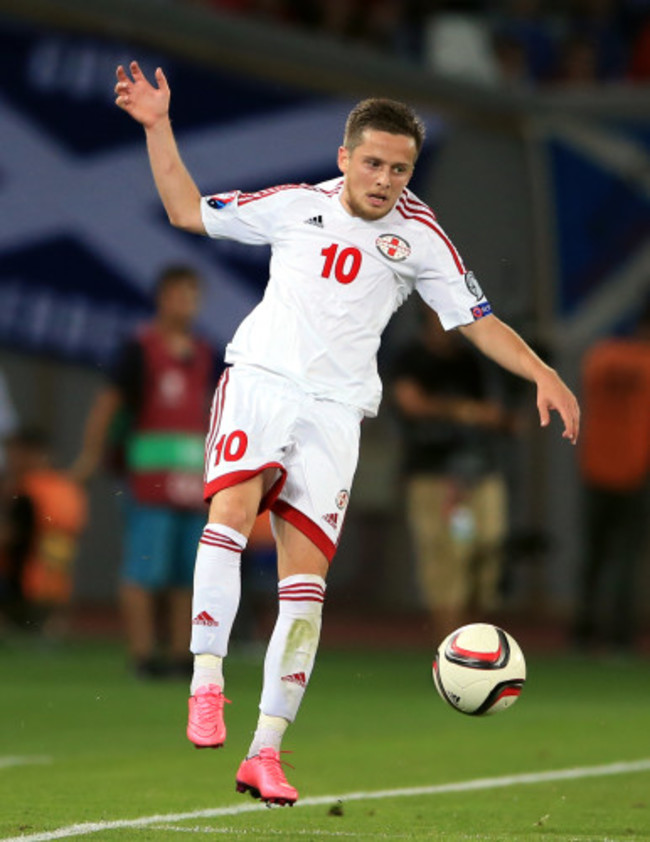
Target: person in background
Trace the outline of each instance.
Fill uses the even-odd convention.
[[[499,466],[499,439],[512,429],[513,415],[488,393],[485,371],[476,352],[457,332],[444,332],[436,314],[428,308],[424,310],[421,334],[400,352],[393,363],[391,395],[399,417],[404,447],[407,518],[414,545],[417,579],[431,618],[436,645],[451,631],[469,621],[470,608],[485,616],[496,608],[507,522],[507,487]]]
[[[582,45],[579,52],[586,52],[588,44],[591,57],[588,63],[594,65],[593,74],[597,83],[609,83],[623,80],[627,64],[630,46],[626,38],[622,5],[618,0],[570,0],[567,18],[569,44]]]
[[[77,553],[78,541],[87,521],[87,500],[83,489],[65,474],[52,466],[47,436],[41,430],[24,428],[19,430],[6,440],[6,473],[3,485],[4,504],[0,526],[0,568],[3,582],[2,593],[3,613],[20,628],[38,630],[50,637],[62,637],[68,629],[68,615],[73,589],[73,566]]]
[[[648,499],[650,472],[650,303],[648,303],[632,336],[625,338],[606,338],[595,344],[586,354],[583,363],[583,396],[585,411],[585,426],[579,461],[583,485],[584,519],[584,555],[579,575],[577,606],[573,639],[578,647],[605,646],[624,650],[633,646],[636,633],[638,607],[635,600],[640,562],[647,547]]]
[[[215,358],[207,342],[193,332],[193,323],[199,307],[200,281],[194,270],[186,266],[170,266],[161,273],[156,286],[156,314],[123,348],[109,382],[97,396],[86,421],[82,450],[71,471],[81,482],[89,479],[100,465],[109,445],[113,425],[126,426],[123,442],[124,464],[127,485],[121,599],[128,646],[136,674],[144,679],[183,673],[190,668],[188,657],[191,592],[195,554],[205,519],[203,496],[203,456],[210,401],[216,379]],[[168,655],[162,658],[157,624],[159,597],[164,596]]]
[[[499,63],[512,71],[514,64],[517,68],[517,78],[524,78],[533,83],[544,83],[552,74],[556,59],[556,48],[552,21],[546,13],[540,0],[505,0],[494,6],[491,12],[493,33]],[[506,72],[505,80],[512,78],[511,72]]]

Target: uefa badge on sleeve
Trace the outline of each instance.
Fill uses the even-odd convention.
[[[474,319],[476,321],[493,312],[489,302],[485,302],[471,308],[471,312]]]
[[[229,204],[233,202],[237,195],[236,190],[228,193],[214,195],[207,200],[207,203],[212,209],[219,210],[225,207]]]
[[[485,296],[473,272],[469,270],[465,275],[465,283],[467,288],[471,295],[475,297],[477,301],[478,301]]]

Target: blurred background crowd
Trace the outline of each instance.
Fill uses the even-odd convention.
[[[137,57],[148,74],[162,64],[172,85],[172,116],[184,158],[204,193],[332,178],[346,114],[361,96],[386,94],[413,103],[426,120],[428,137],[411,187],[431,206],[500,314],[560,372],[584,404],[584,433],[576,451],[561,440],[558,428],[539,430],[533,389],[487,365],[410,299],[391,323],[378,360],[386,391],[380,416],[364,425],[361,456],[344,536],[331,571],[325,641],[432,647],[445,630],[468,619],[494,619],[546,647],[571,645],[597,652],[648,651],[650,571],[647,529],[650,467],[650,4],[641,0],[438,2],[419,0],[205,0],[121,2],[4,3],[0,0],[0,433],[3,444],[0,507],[0,635],[35,630],[48,636],[125,632],[132,665],[142,678],[186,672],[187,549],[203,515],[202,503],[177,504],[193,485],[173,472],[197,471],[200,431],[227,340],[264,291],[268,251],[203,240],[170,229],[154,192],[139,129],[112,104],[115,66]],[[250,644],[264,637],[274,610],[274,559],[268,523],[261,520],[244,565],[244,597],[236,635]],[[141,548],[150,537],[179,550],[163,576],[163,551]],[[170,271],[181,291],[161,308],[160,283]],[[161,473],[174,478],[175,500],[157,499]],[[189,414],[178,429],[163,429],[172,407]],[[189,374],[195,379],[191,413],[184,392]],[[161,540],[179,528],[178,541]]]
[[[617,83],[641,84],[650,78],[650,9],[645,0],[431,0],[183,0],[195,2],[230,13],[321,34],[398,57],[430,68],[442,74],[473,81],[482,85],[518,88],[587,86]]]

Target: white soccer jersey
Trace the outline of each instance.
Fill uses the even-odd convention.
[[[237,191],[202,198],[202,219],[209,236],[271,246],[270,277],[262,300],[240,325],[226,351],[227,363],[244,363],[267,369],[295,380],[308,393],[354,406],[369,416],[375,416],[382,396],[376,361],[381,335],[392,315],[414,288],[438,314],[445,330],[469,323],[492,311],[472,273],[467,272],[456,249],[437,222],[434,213],[409,190],[405,190],[393,209],[381,219],[371,222],[349,214],[340,201],[342,177],[316,185],[287,184],[248,194]]]

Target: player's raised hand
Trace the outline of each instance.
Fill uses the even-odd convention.
[[[152,85],[144,75],[137,62],[133,61],[129,66],[130,75],[121,64],[116,70],[117,82],[115,87],[116,99],[116,104],[147,129],[168,116],[170,98],[170,90],[165,75],[160,67],[155,72],[155,85]]]
[[[574,445],[578,440],[580,421],[580,409],[576,398],[555,371],[549,370],[547,374],[537,381],[537,405],[540,418],[541,426],[546,427],[550,422],[550,413],[553,409],[558,412],[564,424],[563,438],[568,439]]]

